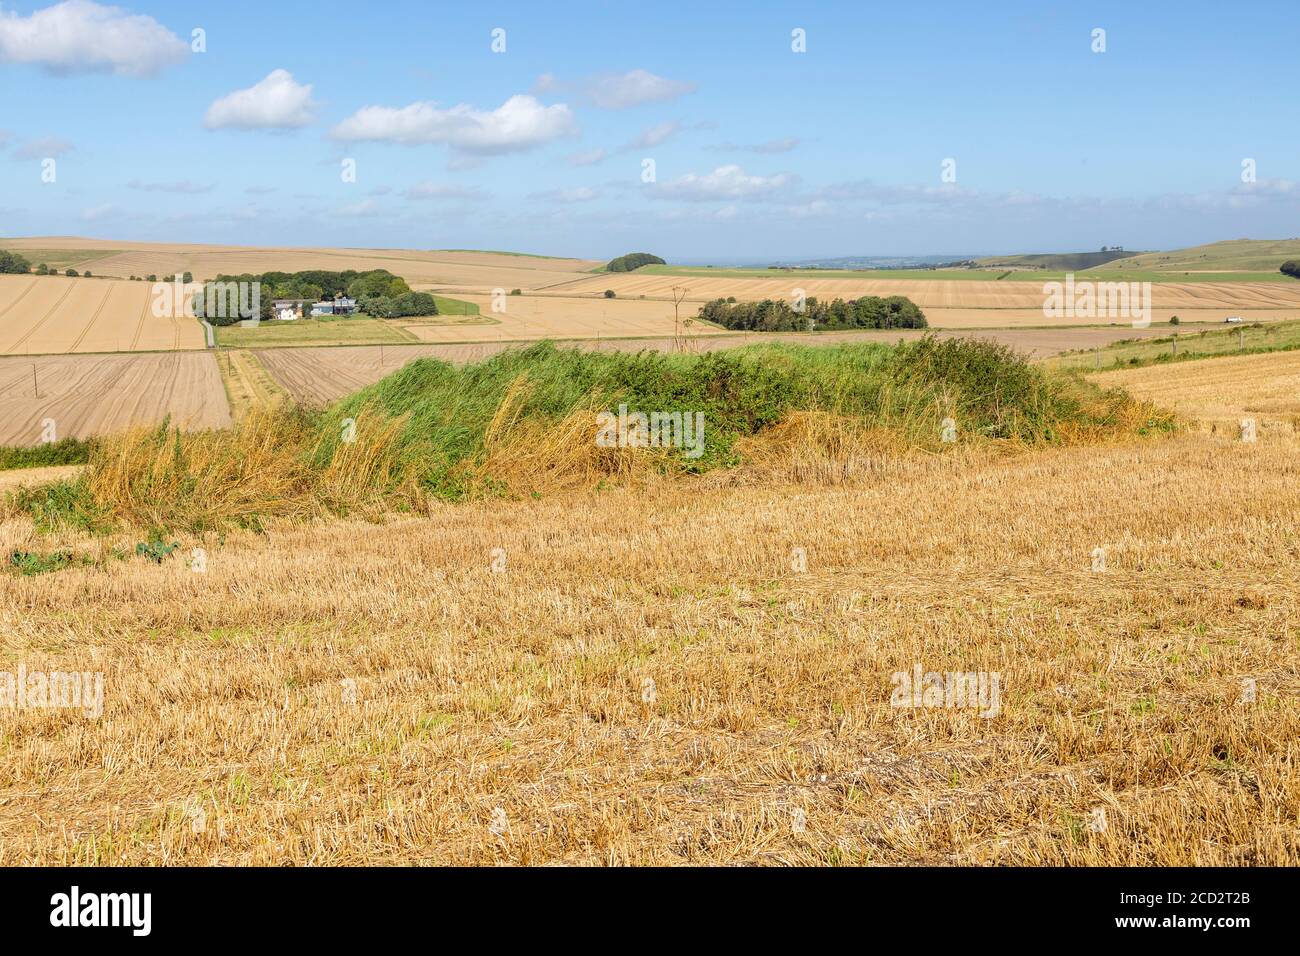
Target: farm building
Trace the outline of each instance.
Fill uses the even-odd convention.
[[[326,299],[313,304],[311,311],[311,315],[350,315],[356,311],[356,300],[346,296],[338,296],[333,299]]]
[[[310,299],[275,299],[273,303],[272,315],[276,320],[289,321],[311,315],[314,310]]]

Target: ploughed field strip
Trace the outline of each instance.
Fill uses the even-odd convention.
[[[174,425],[190,428],[220,428],[232,423],[226,397],[212,352],[180,352],[169,354],[0,357],[0,445],[35,445],[44,439],[47,421],[53,422],[55,438],[105,435],[131,426],[157,424],[169,415]]]

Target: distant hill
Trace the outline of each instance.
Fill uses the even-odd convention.
[[[1277,272],[1282,263],[1290,259],[1300,259],[1300,238],[1282,240],[1258,240],[1244,239],[1225,241],[1164,252],[1143,253],[1107,267],[1107,271],[1138,270],[1152,272]]]
[[[1118,260],[1139,257],[1141,253],[1115,250],[1102,252],[1089,252],[1058,254],[1034,254],[981,258],[974,261],[978,267],[1002,267],[1014,269],[1039,269],[1055,271],[1080,271],[1114,262]]]

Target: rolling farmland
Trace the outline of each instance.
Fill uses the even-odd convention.
[[[1041,325],[1044,295],[1041,281],[1005,282],[953,279],[916,280],[852,279],[816,279],[790,274],[777,278],[740,278],[629,273],[586,276],[548,289],[549,294],[598,295],[611,288],[621,298],[645,297],[671,300],[674,286],[686,289],[689,301],[700,302],[731,296],[746,300],[791,298],[796,287],[819,299],[904,295],[926,310],[941,309],[1026,310],[1037,314]],[[1284,283],[1169,283],[1152,284],[1153,309],[1165,310],[1206,310],[1212,312],[1261,310],[1300,313],[1300,282]]]
[[[556,258],[490,252],[387,249],[292,248],[124,242],[60,237],[0,240],[0,247],[25,254],[35,263],[37,252],[55,251],[69,261],[91,263],[96,274],[122,278],[155,274],[161,279],[189,270],[198,281],[221,274],[259,273],[273,271],[386,269],[413,284],[455,285],[468,284],[489,291],[495,287],[531,289],[578,277],[602,263],[589,260]]]
[[[156,317],[151,313],[152,293],[151,283],[95,278],[0,275],[0,355],[24,355],[183,350],[204,348],[203,328],[195,319],[183,317]]]

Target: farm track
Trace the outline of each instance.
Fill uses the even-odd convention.
[[[58,299],[35,325],[9,346],[8,351],[14,352],[48,321],[58,307],[71,293],[75,286],[70,283]]]
[[[114,290],[113,286],[109,285],[106,290],[104,296],[99,305],[86,325],[79,334],[68,351],[71,352],[76,352],[78,347],[85,338],[103,311],[105,305]]]

